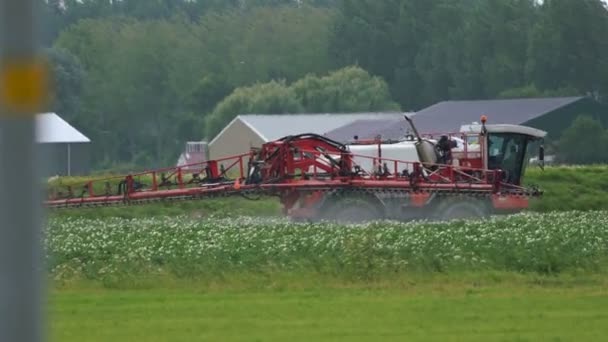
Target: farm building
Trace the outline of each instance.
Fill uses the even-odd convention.
[[[569,127],[577,116],[584,114],[600,119],[605,123],[608,123],[608,110],[590,97],[558,97],[556,98],[542,98],[460,101],[443,101],[417,112],[414,120],[420,133],[457,132],[462,125],[478,122],[482,115],[487,115],[489,124],[516,124],[529,126],[547,131],[550,139],[558,138],[565,129]]]
[[[209,144],[209,159],[216,159],[249,152],[250,147],[260,147],[263,143],[281,138],[290,135],[305,133],[312,133],[324,135],[335,129],[359,120],[375,120],[403,118],[403,113],[356,113],[352,114],[297,114],[275,115],[239,115],[226,126]]]
[[[479,121],[482,115],[488,116],[490,124],[512,124],[525,125],[544,130],[549,133],[549,138],[559,138],[563,130],[570,126],[577,116],[583,114],[589,115],[601,120],[608,126],[608,109],[591,98],[583,97],[563,97],[561,98],[542,98],[494,100],[460,101],[447,101],[441,102],[417,112],[413,118],[417,128],[422,133],[435,133],[458,132],[461,126]],[[409,133],[409,125],[401,118],[388,118],[377,120],[357,120],[328,132],[327,136],[335,140],[343,142],[352,141],[355,135],[360,139],[372,139],[379,136],[383,139],[394,140],[403,138],[405,134]]]
[[[549,133],[548,139],[559,138],[564,129],[570,126],[576,117],[582,114],[594,116],[608,125],[608,109],[590,97],[557,97],[552,98],[503,99],[497,100],[444,101],[414,113],[377,113],[331,114],[263,115],[239,115],[222,130],[209,144],[209,158],[216,159],[248,152],[251,147],[257,147],[266,142],[290,135],[302,133],[316,133],[337,141],[345,143],[353,140],[356,135],[360,139],[372,139],[379,136],[383,139],[395,140],[400,139],[410,132],[409,126],[403,118],[404,114],[412,115],[417,128],[422,133],[458,132],[461,126],[479,121],[482,115],[487,115],[490,124],[512,124],[525,125],[544,130]]]
[[[84,135],[60,117],[55,113],[43,113],[36,116],[36,140],[39,145],[39,154],[41,161],[45,167],[44,175],[83,175],[89,172],[90,155],[89,152],[90,139]]]

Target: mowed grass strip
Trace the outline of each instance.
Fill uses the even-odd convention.
[[[534,184],[542,188],[545,192],[542,198],[531,202],[531,210],[539,212],[574,210],[603,210],[608,209],[608,165],[588,165],[590,166],[549,167],[542,171],[537,168],[532,168],[527,171],[525,182],[528,184]]]
[[[561,287],[542,287],[504,284],[480,288],[458,285],[437,288],[437,284],[427,283],[410,289],[396,288],[373,289],[349,288],[324,288],[276,291],[203,291],[193,284],[188,288],[147,290],[143,291],[74,289],[55,292],[51,296],[49,309],[51,341],[74,342],[91,341],[374,341],[602,341],[608,333],[608,296],[604,286]]]

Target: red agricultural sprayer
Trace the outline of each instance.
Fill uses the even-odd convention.
[[[343,144],[315,134],[288,136],[253,149],[246,154],[190,165],[150,171],[107,179],[89,181],[75,192],[73,187],[51,195],[45,203],[51,209],[140,204],[161,201],[196,200],[224,196],[248,196],[267,195],[280,197],[285,215],[298,220],[321,220],[359,221],[382,219],[404,220],[425,218],[444,219],[487,216],[492,214],[511,213],[527,209],[530,198],[542,195],[540,190],[522,187],[522,178],[529,158],[528,153],[534,143],[543,139],[547,133],[533,128],[515,125],[487,125],[483,116],[480,124],[465,126],[458,133],[420,136],[410,118],[406,117],[414,133],[398,141],[369,140]],[[186,166],[189,170],[198,168],[200,173],[182,172]],[[541,144],[539,159],[543,160],[543,149]]]

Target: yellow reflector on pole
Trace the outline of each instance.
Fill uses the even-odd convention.
[[[47,64],[38,60],[9,60],[3,62],[0,66],[0,106],[5,107],[3,113],[10,113],[16,116],[32,116],[46,105],[49,97],[49,80]]]

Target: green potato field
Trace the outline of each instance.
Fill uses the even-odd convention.
[[[184,216],[141,219],[106,218],[100,219],[59,218],[50,220],[45,243],[50,273],[56,280],[75,278],[105,281],[160,275],[209,279],[231,273],[307,272],[356,279],[365,279],[413,272],[494,271],[530,272],[552,274],[570,270],[601,271],[608,256],[608,216],[605,211],[589,212],[529,213],[476,221],[453,221],[448,223],[402,222],[383,222],[346,226],[327,223],[297,223],[275,218],[211,218],[197,219]]]
[[[49,221],[44,244],[50,284],[49,327],[53,341],[307,341],[375,341],[379,339],[397,341],[548,341],[601,340],[608,331],[606,259],[608,255],[608,214],[602,211],[530,213],[479,221],[456,221],[448,223],[399,222],[379,222],[365,225],[299,224],[276,218],[195,218],[184,216],[131,219],[119,218],[54,218]]]

